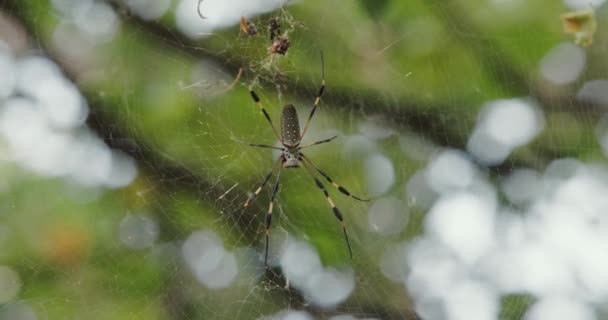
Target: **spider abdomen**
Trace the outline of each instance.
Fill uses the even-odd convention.
[[[291,103],[283,107],[281,117],[281,135],[283,140],[283,144],[293,147],[298,146],[301,140],[300,132],[299,121],[296,109]]]

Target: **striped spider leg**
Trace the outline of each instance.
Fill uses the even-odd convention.
[[[271,170],[265,177],[257,189],[252,193],[244,204],[244,207],[248,207],[254,202],[261,191],[277,170],[276,180],[273,187],[268,210],[265,219],[265,247],[264,262],[267,266],[269,234],[272,220],[273,204],[279,189],[279,181],[282,168],[277,165],[281,163],[284,169],[298,168],[302,165],[314,181],[316,185],[323,193],[335,216],[341,222],[346,245],[350,256],[352,259],[352,252],[344,221],[343,215],[329,195],[329,193],[323,183],[316,174],[320,175],[339,191],[343,194],[359,201],[370,201],[354,195],[345,188],[334,181],[310,159],[301,152],[305,148],[333,141],[337,136],[304,145],[301,142],[320,103],[325,87],[324,70],[323,73],[322,84],[314,100],[313,106],[307,119],[303,130],[300,131],[299,119],[295,107],[291,104],[286,105],[282,108],[280,126],[281,130],[279,134],[270,117],[261,102],[258,96],[252,89],[250,93],[253,100],[267,120],[277,138],[281,143],[283,147],[278,147],[264,144],[244,143],[250,146],[283,151],[276,161]],[[322,70],[324,69],[323,58],[321,53]]]

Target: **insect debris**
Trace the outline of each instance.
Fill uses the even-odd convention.
[[[277,37],[280,33],[280,25],[277,18],[275,17],[274,17],[269,20],[268,27],[270,37],[270,41],[271,43],[274,42]]]
[[[285,55],[288,50],[290,46],[290,42],[287,37],[279,36],[272,44],[269,48],[269,52],[273,54],[276,54]]]
[[[240,23],[240,27],[242,31],[250,36],[254,36],[258,34],[257,28],[253,22],[249,21],[243,16],[242,15]]]
[[[290,42],[285,35],[280,35],[281,31],[281,27],[278,18],[273,17],[269,20],[268,27],[270,38],[271,45],[269,48],[269,52],[272,54],[276,54],[285,55],[290,46]]]

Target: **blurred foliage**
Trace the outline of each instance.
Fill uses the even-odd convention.
[[[370,16],[375,17],[373,18],[381,17],[389,2],[388,0],[381,0],[377,1],[367,0],[360,0],[361,3],[365,9],[365,10],[369,12]]]
[[[346,135],[356,132],[358,124],[370,116],[402,135],[417,135],[440,147],[463,148],[480,109],[487,100],[531,95],[540,104],[546,119],[545,131],[533,143],[516,151],[504,165],[488,169],[489,174],[499,176],[519,166],[542,168],[549,159],[567,156],[597,161],[601,156],[592,124],[603,112],[573,99],[577,85],[556,87],[545,84],[537,72],[540,59],[559,41],[572,41],[561,29],[560,14],[565,10],[561,2],[518,2],[520,7],[511,7],[508,1],[466,1],[450,0],[404,1],[306,1],[251,19],[262,30],[271,16],[279,16],[292,30],[289,35],[292,46],[285,57],[267,57],[268,38],[244,36],[237,24],[202,40],[188,40],[176,30],[171,12],[158,21],[143,21],[119,7],[120,31],[111,42],[96,46],[90,61],[74,61],[61,53],[61,44],[53,43],[53,30],[61,21],[47,0],[4,0],[3,12],[26,26],[32,47],[39,46],[58,62],[86,95],[92,111],[89,123],[112,147],[121,148],[119,138],[136,144],[134,155],[141,172],[132,186],[117,191],[85,190],[60,180],[35,177],[11,165],[2,165],[2,179],[7,186],[0,194],[3,223],[10,227],[9,242],[2,242],[1,263],[14,267],[22,277],[23,287],[20,296],[48,319],[84,318],[91,319],[249,319],[285,308],[304,308],[321,317],[333,314],[307,305],[293,290],[284,290],[273,271],[260,276],[261,285],[251,297],[247,285],[214,292],[196,283],[178,256],[165,257],[161,251],[136,251],[123,247],[117,237],[118,224],[129,213],[146,213],[160,222],[161,241],[177,247],[192,231],[208,227],[220,233],[228,248],[244,246],[262,247],[263,235],[262,220],[268,198],[260,197],[256,208],[246,211],[238,209],[247,194],[271,168],[271,152],[245,148],[231,139],[272,144],[274,136],[248,95],[247,86],[254,85],[276,124],[282,105],[292,101],[305,114],[321,82],[320,49],[324,50],[327,91],[314,122],[314,132],[336,129]],[[348,260],[339,226],[313,182],[301,171],[284,174],[272,237],[288,231],[293,237],[307,239],[319,250],[324,264],[346,267],[353,265],[358,283],[354,293],[340,310],[356,314],[381,315],[387,318],[413,317],[411,304],[402,287],[387,280],[378,269],[378,262],[388,239],[367,232],[366,205],[333,194],[344,213],[353,242],[354,261]],[[310,151],[310,155],[327,173],[357,194],[366,194],[363,157],[337,152],[345,138]],[[389,194],[404,198],[404,183],[424,164],[402,150],[395,135],[379,143],[379,150],[395,163],[396,181]],[[606,30],[600,27],[588,52],[588,66],[576,85],[605,73],[608,66],[605,62]],[[411,239],[421,231],[424,209],[411,206],[409,223],[398,239]],[[529,301],[517,297],[505,299],[510,311]],[[229,87],[240,68],[248,69],[234,87]],[[518,312],[505,312],[503,319],[520,319]],[[287,77],[284,83],[274,80],[278,69]],[[599,26],[606,19],[598,13]],[[225,198],[219,197],[235,185]],[[206,79],[197,85],[196,77]]]

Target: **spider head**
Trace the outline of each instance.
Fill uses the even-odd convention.
[[[299,155],[299,153],[296,149],[296,151],[292,151],[287,148],[285,148],[283,152],[283,164],[284,168],[296,168],[300,166]]]

